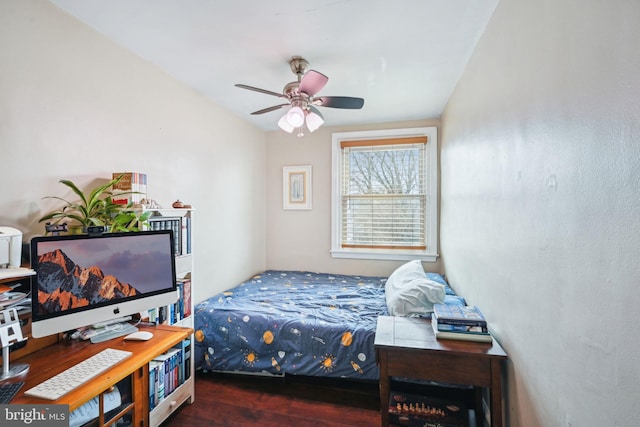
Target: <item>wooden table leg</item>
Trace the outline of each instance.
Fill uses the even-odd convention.
[[[389,414],[388,409],[390,389],[390,378],[388,374],[388,359],[386,351],[378,351],[378,362],[380,370],[379,388],[380,394],[380,402],[381,424],[382,427],[388,427],[389,423]]]
[[[502,419],[502,394],[501,367],[500,360],[496,359],[491,361],[491,382],[490,395],[491,427],[502,427],[503,422]]]
[[[476,422],[475,423],[476,427],[482,427],[484,424],[483,392],[483,387],[473,386],[474,398],[474,409]]]

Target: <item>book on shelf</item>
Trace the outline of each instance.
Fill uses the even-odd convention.
[[[174,246],[174,255],[182,255],[182,245],[181,240],[182,236],[181,223],[181,217],[176,217],[153,216],[148,219],[148,226],[150,230],[173,230]]]
[[[167,306],[162,306],[158,307],[158,316],[156,322],[159,324],[168,324],[168,319]]]
[[[117,198],[113,201],[125,205],[129,203],[140,203],[142,199],[146,198],[147,188],[147,175],[139,172],[116,172],[112,173],[113,180],[123,174],[123,178],[113,186],[113,190],[125,194],[120,195],[116,194]]]
[[[154,375],[154,382],[149,384],[150,387],[153,386],[154,390],[149,392],[149,394],[154,396],[154,406],[156,406],[163,400],[165,395],[164,376],[164,363],[165,362],[161,361],[154,360],[150,362],[150,369],[153,369]]]
[[[160,396],[160,388],[159,371],[162,364],[158,361],[152,360],[149,364],[149,409],[151,410],[155,408],[159,402]],[[164,386],[161,391],[164,395]]]
[[[191,220],[191,215],[185,215],[180,217],[181,234],[180,245],[181,255],[191,254],[192,251],[191,246],[191,227],[192,229]]]
[[[181,314],[181,318],[186,318],[191,316],[191,278],[184,278],[179,280],[178,281],[178,286],[181,294],[180,301]]]
[[[144,313],[142,317],[151,323],[172,325],[177,323],[190,316],[191,316],[191,281],[190,277],[176,279],[177,293],[177,298],[175,303],[163,306],[151,308]]]
[[[186,222],[186,254],[192,254],[191,233],[192,223],[191,216],[186,216],[182,218],[185,224]]]
[[[149,400],[151,410],[167,397],[188,379],[190,375],[190,340],[185,340],[161,355],[154,358],[149,364]]]
[[[173,217],[157,216],[153,216],[148,219],[148,228],[151,230],[172,230],[174,238],[174,252],[176,256],[190,254],[191,252],[191,222],[189,217],[183,217],[177,216]]]
[[[443,324],[458,325],[487,327],[486,319],[477,306],[463,306],[443,304],[435,304],[433,310],[433,316],[439,324]]]
[[[432,315],[431,325],[433,329],[435,335],[437,339],[446,339],[466,341],[480,342],[491,343],[493,339],[490,333],[468,332],[442,331],[438,329],[438,323],[436,319]]]
[[[158,388],[156,391],[158,398],[158,403],[160,402],[169,395],[171,391],[170,372],[170,357],[167,353],[154,357],[154,361],[158,363]]]
[[[181,255],[191,254],[191,218],[188,216],[182,216],[181,219]]]
[[[184,381],[188,380],[191,375],[191,339],[187,339],[181,342],[180,346],[181,344],[183,351],[184,377]]]

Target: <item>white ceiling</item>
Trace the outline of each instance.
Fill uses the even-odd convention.
[[[422,119],[439,117],[496,5],[498,0],[166,0],[50,0],[55,4],[111,40],[164,70],[172,76],[264,130],[275,130],[282,111],[253,116],[251,112],[282,103],[281,98],[234,87],[236,82],[280,93],[286,83],[296,80],[287,63],[292,56],[300,55],[310,62],[310,68],[329,76],[328,84],[317,94],[327,96],[348,96],[365,98],[363,110],[321,108],[327,126]]]

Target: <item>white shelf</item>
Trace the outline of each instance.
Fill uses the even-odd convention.
[[[175,258],[176,274],[177,278],[183,278],[186,274],[191,273],[192,269],[192,262],[193,264],[192,254],[185,255],[180,255]]]
[[[152,427],[158,426],[165,420],[181,405],[186,402],[190,404],[194,402],[195,398],[195,382],[194,362],[193,358],[194,354],[194,338],[192,333],[190,340],[190,350],[191,354],[189,367],[185,366],[185,370],[189,369],[190,375],[188,379],[160,402],[149,414],[149,425]],[[190,311],[191,315],[172,324],[171,325],[192,328],[194,324],[193,317],[194,308],[193,299],[193,288],[194,284],[193,277],[193,258],[192,253],[178,255],[175,257],[176,279],[184,279],[189,276],[191,288]],[[193,209],[171,209],[146,209],[153,213],[152,217],[181,217],[184,225],[185,218],[189,218],[192,226],[188,229],[191,234],[188,238],[193,241]],[[181,246],[184,252],[185,246]],[[170,313],[167,308],[167,315]],[[183,235],[182,238],[187,237]]]
[[[0,279],[7,279],[27,277],[36,274],[34,270],[29,268],[25,268],[19,267],[16,268],[12,267],[7,268],[0,268]]]

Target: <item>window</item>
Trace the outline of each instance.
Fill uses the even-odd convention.
[[[332,256],[336,258],[351,258],[401,260],[418,259],[435,262],[437,254],[437,129],[433,127],[376,131],[334,133],[332,139],[333,172],[332,195]]]

